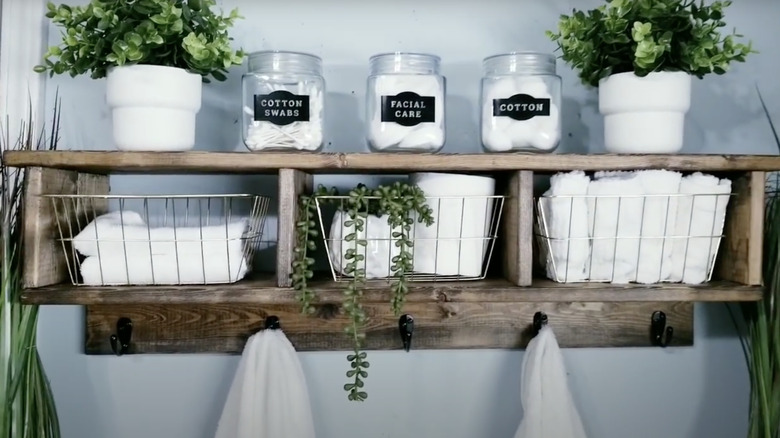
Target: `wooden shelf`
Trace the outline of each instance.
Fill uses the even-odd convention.
[[[504,280],[494,280],[430,283],[412,283],[406,303],[543,303],[588,302],[727,302],[756,301],[762,299],[762,287],[717,281],[704,285],[690,286],[678,284],[642,285],[613,285],[601,283],[561,284],[539,279],[529,287],[517,287]],[[247,280],[228,285],[190,286],[161,286],[147,287],[131,286],[109,287],[87,287],[64,284],[24,290],[21,299],[25,304],[49,304],[106,305],[133,304],[241,304],[264,305],[292,305],[297,303],[294,289],[275,287],[276,281],[272,277],[254,280]],[[342,302],[344,284],[329,281],[313,283],[319,304]],[[384,282],[370,282],[364,290],[363,303],[386,303],[389,296],[388,284]]]
[[[199,173],[263,173],[272,174],[283,168],[295,169],[312,173],[326,173],[330,174],[371,172],[380,173],[429,171],[459,171],[482,172],[522,170],[550,172],[573,170],[604,170],[665,169],[686,171],[771,171],[780,169],[780,156],[737,155],[631,155],[525,154],[521,153],[437,154],[359,153],[265,153],[231,152],[150,152],[88,151],[10,151],[5,153],[4,160],[7,165],[17,167],[45,167],[101,174],[118,173],[194,174]]]
[[[297,350],[351,350],[353,340],[343,334],[350,321],[341,308],[344,284],[328,280],[311,283],[317,297],[314,315],[303,315],[289,280],[298,197],[313,190],[313,174],[401,174],[427,171],[494,174],[497,181],[496,192],[507,195],[500,228],[495,274],[502,278],[480,281],[412,283],[403,311],[415,318],[415,349],[523,348],[534,334],[529,328],[535,312],[546,312],[562,347],[620,347],[653,345],[649,337],[650,317],[655,312],[665,312],[668,324],[674,327],[673,346],[693,345],[693,310],[695,302],[741,302],[762,300],[761,273],[765,171],[780,170],[780,156],[691,155],[457,154],[402,154],[356,153],[343,154],[218,152],[14,151],[4,153],[4,165],[28,168],[24,202],[25,268],[22,301],[27,304],[86,305],[86,353],[111,355],[110,338],[120,317],[132,318],[134,329],[129,353],[241,353],[247,337],[263,328],[265,317],[276,314]],[[56,212],[41,194],[105,195],[110,193],[108,174],[266,174],[279,176],[277,245],[275,275],[260,276],[231,285],[120,287],[79,287],[71,285],[61,243],[57,241]],[[629,170],[666,169],[724,174],[732,179],[735,195],[730,204],[714,282],[704,285],[614,285],[602,283],[561,284],[533,277],[534,175],[563,171]],[[398,316],[391,312],[389,282],[369,282],[361,299],[368,317],[365,349],[399,349]]]

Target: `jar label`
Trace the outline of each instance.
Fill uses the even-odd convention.
[[[537,116],[550,116],[551,99],[547,98],[542,98],[538,99],[526,94],[517,94],[505,99],[493,99],[493,116],[498,117],[509,117],[515,120],[522,121],[528,120]]]
[[[266,121],[276,125],[282,126],[290,124],[294,122],[308,122],[310,119],[309,105],[310,106],[309,95],[297,95],[285,90],[278,90],[266,95],[254,95],[254,121]]]
[[[381,122],[393,122],[403,126],[415,126],[421,123],[430,123],[435,122],[435,110],[436,100],[434,96],[421,96],[416,93],[406,91],[393,96],[382,96],[381,109]]]

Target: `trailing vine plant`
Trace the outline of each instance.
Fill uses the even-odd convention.
[[[346,357],[351,366],[345,375],[352,380],[344,385],[349,401],[365,401],[368,395],[364,388],[364,380],[368,375],[366,369],[370,366],[366,352],[361,351],[365,337],[363,329],[368,319],[360,301],[366,279],[365,260],[365,248],[369,242],[361,234],[365,229],[365,222],[369,215],[386,216],[398,254],[392,258],[391,307],[396,317],[401,314],[408,289],[409,274],[413,272],[413,247],[412,228],[416,216],[419,223],[429,226],[434,222],[432,210],[427,204],[424,192],[419,187],[399,182],[388,185],[381,185],[372,191],[362,184],[351,190],[339,207],[348,216],[343,225],[349,231],[343,238],[348,247],[343,256],[346,261],[344,272],[350,279],[345,285],[342,309],[350,321],[344,330],[353,343],[354,351]],[[313,276],[314,253],[317,249],[316,241],[320,234],[317,228],[317,200],[321,205],[339,198],[337,190],[319,186],[312,195],[302,195],[299,199],[299,214],[296,224],[296,244],[292,266],[292,283],[304,314],[313,314],[316,296],[308,283]]]

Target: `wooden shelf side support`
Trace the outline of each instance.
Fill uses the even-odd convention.
[[[109,176],[93,174],[50,168],[32,167],[26,170],[22,231],[24,243],[24,261],[23,284],[24,288],[35,288],[71,281],[62,241],[58,240],[60,236],[57,220],[57,214],[62,223],[81,224],[86,226],[86,217],[107,212],[108,202],[100,202],[84,203],[74,200],[74,207],[67,210],[74,217],[64,217],[65,213],[64,209],[55,209],[53,201],[41,195],[107,195],[109,191]]]
[[[502,240],[499,246],[503,251],[499,258],[503,263],[503,274],[505,279],[517,286],[531,286],[533,278],[533,213],[534,209],[533,188],[533,171],[515,171],[509,177],[505,192],[506,198],[502,217],[501,232]]]
[[[312,175],[295,169],[280,169],[278,185],[278,227],[277,234],[278,238],[277,257],[277,287],[289,287],[293,284],[290,277],[291,271],[291,265],[294,257],[295,237],[295,225],[298,219],[298,199],[300,195],[310,193],[313,189],[313,180]]]
[[[763,238],[766,172],[747,172],[732,180],[732,191],[735,195],[729,202],[724,229],[724,237],[721,243],[718,265],[716,271],[720,279],[747,285],[762,285]]]

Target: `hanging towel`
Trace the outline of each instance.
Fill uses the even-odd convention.
[[[314,438],[315,434],[306,380],[295,350],[281,329],[266,329],[250,337],[246,344],[217,427],[216,438]]]
[[[560,282],[573,282],[582,281],[587,278],[587,267],[590,254],[589,230],[587,221],[588,207],[586,197],[590,179],[583,171],[575,171],[567,173],[558,173],[551,177],[551,188],[543,194],[541,205],[541,212],[544,216],[540,226],[547,226],[547,230],[542,230],[543,235],[548,237],[549,246],[542,249],[550,253],[546,258],[547,264],[546,268],[548,278]]]
[[[515,434],[515,438],[586,438],[585,431],[568,386],[565,365],[555,336],[550,326],[544,325],[536,336],[529,343],[523,359],[521,401],[524,413],[523,418]]]
[[[727,207],[731,190],[731,181],[698,172],[682,178],[680,193],[688,196],[682,196],[679,201],[675,235],[673,247],[671,281],[689,284],[699,284],[706,281],[718,249],[719,237],[723,231]]]
[[[644,196],[644,190],[635,172],[616,172],[608,174],[597,174],[595,179],[588,185],[588,225],[591,231],[592,243],[591,261],[588,271],[590,280],[617,283],[628,283],[636,279],[639,254],[639,245],[641,229],[641,214]]]

